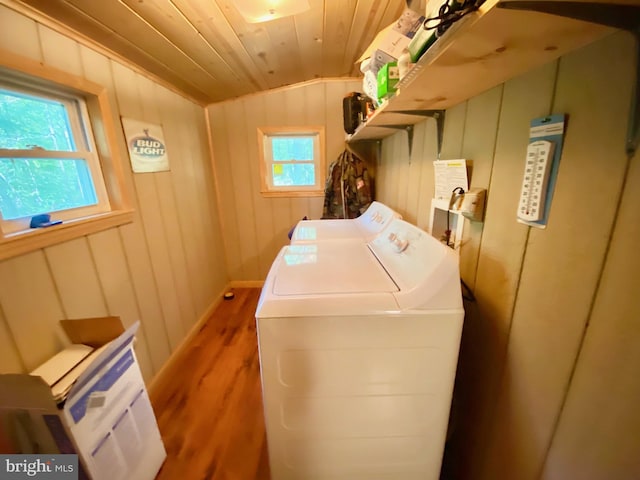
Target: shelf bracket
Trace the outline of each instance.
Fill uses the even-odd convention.
[[[439,160],[442,147],[444,126],[445,110],[399,110],[390,112],[391,113],[410,115],[425,117],[430,117],[436,119],[437,131],[437,157]],[[410,142],[409,149],[409,154],[411,155],[412,148],[413,132],[411,130],[409,141]],[[400,126],[388,126],[391,128],[403,128]]]
[[[585,2],[563,2],[544,0],[503,0],[496,5],[500,8],[534,11],[556,15],[626,30],[634,35],[636,46],[636,80],[633,88],[625,148],[627,155],[633,156],[638,148],[640,141],[640,20],[640,5],[609,4]]]
[[[407,137],[409,154],[409,158],[411,158],[414,132],[414,125],[384,125],[383,128],[386,128],[399,130],[403,130],[407,132]]]

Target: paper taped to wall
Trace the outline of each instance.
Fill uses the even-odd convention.
[[[434,161],[435,189],[435,199],[449,200],[454,189],[460,187],[466,192],[468,189],[467,164],[466,159],[459,159],[455,160],[440,160]]]

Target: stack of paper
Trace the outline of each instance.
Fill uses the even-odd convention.
[[[73,344],[64,349],[42,365],[31,372],[31,375],[42,377],[51,389],[54,400],[59,404],[64,401],[72,386],[77,379],[90,364],[93,358],[103,350],[106,345],[100,348],[95,350],[91,347],[80,344]]]

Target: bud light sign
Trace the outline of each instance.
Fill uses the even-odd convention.
[[[156,172],[169,170],[169,163],[167,155],[162,126],[141,122],[137,120],[122,118],[123,127],[127,141],[132,167],[134,173]]]
[[[130,141],[130,148],[132,152],[139,156],[145,157],[151,160],[154,160],[165,155],[165,148],[162,142],[148,135],[147,131],[145,131],[145,136],[135,137]]]

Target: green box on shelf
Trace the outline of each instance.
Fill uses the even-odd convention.
[[[408,49],[410,54],[411,62],[415,64],[418,60],[435,41],[436,37],[434,29],[426,30],[423,25],[416,33],[408,45]]]
[[[378,99],[381,101],[393,95],[396,91],[396,87],[399,80],[399,74],[397,62],[391,62],[386,64],[379,70],[377,79],[378,87]]]

